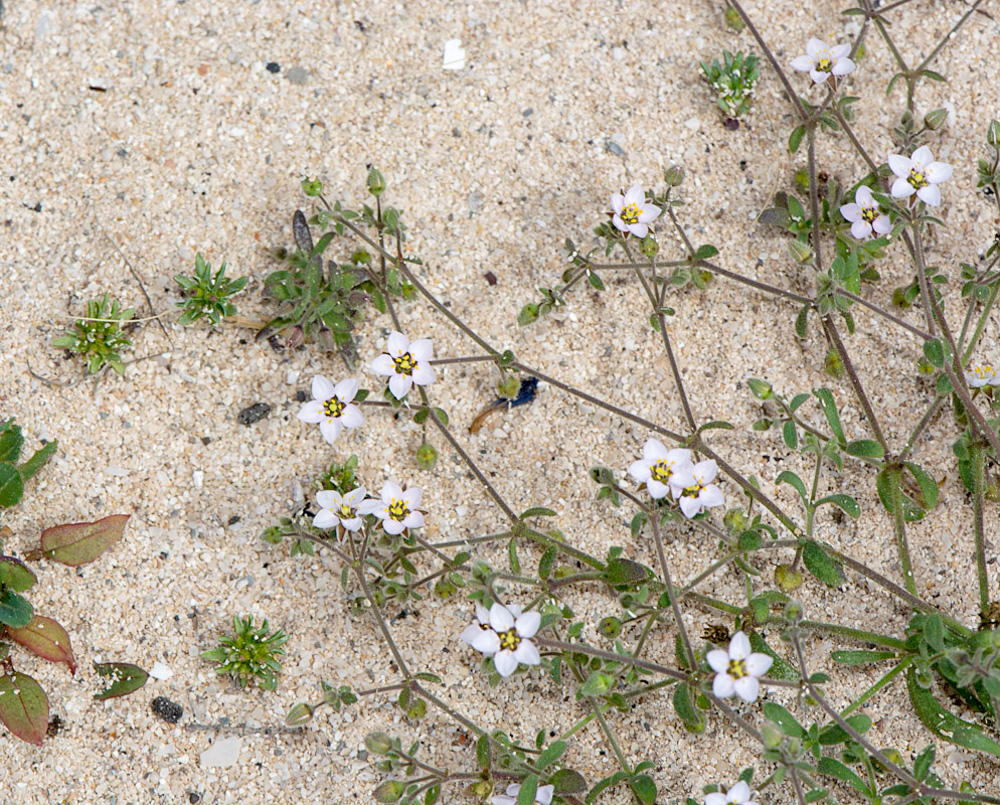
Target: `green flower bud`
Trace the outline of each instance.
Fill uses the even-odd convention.
[[[302,180],[301,184],[303,192],[310,197],[318,197],[322,192],[323,187],[320,179],[309,179],[307,178]]]
[[[731,6],[727,6],[724,16],[725,22],[728,28],[734,32],[739,33],[745,28],[745,24],[742,18],[736,10],[736,9]]]
[[[380,171],[374,166],[370,168],[367,180],[367,186],[370,193],[376,198],[380,197],[385,190],[386,186],[384,178]]]
[[[605,617],[598,623],[597,632],[607,639],[615,639],[621,634],[623,627],[622,621],[616,617]]]
[[[778,727],[769,722],[765,722],[760,729],[765,747],[769,749],[777,749],[781,744],[785,736]]]
[[[843,377],[845,370],[843,361],[836,349],[830,348],[827,352],[824,361],[824,367],[827,374],[832,377],[838,379]]]
[[[647,258],[652,259],[657,255],[659,248],[658,244],[654,237],[650,234],[646,235],[641,242],[641,248],[642,252]]]
[[[370,733],[364,737],[364,742],[366,747],[371,754],[386,755],[391,750],[392,746],[391,740],[387,734],[380,731]]]
[[[520,381],[518,377],[513,375],[508,375],[501,380],[498,387],[499,396],[507,398],[513,398],[517,396],[520,388]]]
[[[406,785],[405,781],[392,780],[384,782],[377,787],[373,793],[375,800],[380,803],[395,803],[402,797],[406,789]]]
[[[427,470],[433,469],[436,463],[438,456],[438,452],[434,446],[425,441],[417,450],[416,458],[418,466],[422,469]]]
[[[929,130],[936,131],[942,129],[945,125],[947,121],[948,113],[946,109],[940,108],[928,112],[924,117],[924,124]]]
[[[684,179],[685,172],[682,166],[677,165],[673,165],[664,171],[664,179],[666,184],[670,187],[676,187],[681,185]]]
[[[774,574],[775,582],[783,593],[791,593],[803,584],[803,575],[800,571],[794,570],[787,564],[781,564],[776,567]]]
[[[812,259],[813,255],[812,249],[808,244],[798,240],[789,241],[789,250],[792,257],[795,261],[801,264],[808,262]]]

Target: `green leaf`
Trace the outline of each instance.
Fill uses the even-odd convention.
[[[148,679],[148,673],[138,666],[130,663],[115,663],[94,663],[93,666],[96,673],[100,676],[105,678],[105,688],[93,696],[96,699],[103,700],[130,694],[141,688]]]
[[[0,623],[15,628],[21,628],[26,626],[31,622],[33,615],[33,607],[24,597],[9,589],[0,594]]]
[[[790,681],[798,681],[800,676],[797,670],[771,648],[757,632],[751,632],[749,636],[751,647],[754,652],[764,653],[772,658],[773,664],[767,675],[769,678]],[[782,600],[788,600],[786,596],[782,596]]]
[[[539,756],[535,764],[538,768],[541,771],[559,760],[568,747],[566,741],[557,740],[544,750]]]
[[[763,703],[763,711],[766,718],[780,728],[784,734],[792,737],[803,738],[807,735],[805,729],[801,726],[790,712],[780,705],[773,702],[768,701]]]
[[[23,479],[17,468],[9,462],[0,462],[0,507],[8,508],[17,504],[23,496]]]
[[[818,579],[830,587],[838,587],[844,583],[845,578],[840,564],[828,556],[816,542],[810,540],[804,543],[802,556],[806,568]]]
[[[19,459],[24,442],[24,438],[20,426],[12,424],[0,432],[0,461],[4,461],[14,463]]]
[[[586,780],[580,773],[574,770],[565,768],[557,771],[548,778],[548,782],[554,786],[554,793],[559,794],[571,794],[583,792],[587,789]]]
[[[826,726],[819,734],[818,741],[822,746],[831,746],[853,740],[845,729],[837,723]],[[854,731],[862,735],[870,730],[872,725],[871,719],[867,715],[861,714],[855,714],[844,719]]]
[[[31,677],[19,672],[0,676],[0,720],[15,736],[28,743],[41,746],[48,728],[49,716],[49,707],[47,698],[41,686]]]
[[[932,71],[928,69],[925,69],[920,72],[923,76],[931,80],[939,82],[945,82],[946,78],[938,72]]]
[[[816,507],[828,503],[837,506],[856,520],[860,514],[860,509],[856,500],[849,495],[837,493],[821,498],[813,503]]]
[[[808,496],[805,485],[801,478],[796,473],[786,470],[780,473],[776,480],[776,484],[786,483],[794,487],[799,494],[804,504],[808,504]]]
[[[804,340],[808,334],[808,315],[811,305],[806,303],[800,310],[796,317],[794,325],[794,329],[797,337]]]
[[[858,457],[879,459],[884,457],[884,451],[882,447],[878,442],[871,440],[864,439],[848,442],[844,450],[850,455]]]
[[[787,420],[783,426],[783,438],[785,443],[788,448],[793,450],[797,448],[798,442],[797,431],[795,423],[793,420]]]
[[[639,800],[647,805],[652,805],[656,802],[657,788],[654,781],[649,775],[643,774],[639,774],[630,778],[629,785],[636,796]]]
[[[484,734],[478,738],[476,746],[476,754],[478,767],[482,770],[488,770],[491,765],[491,755],[490,744],[488,735]]]
[[[703,733],[706,727],[706,722],[701,712],[695,707],[691,697],[691,691],[687,684],[681,683],[676,686],[673,695],[672,700],[675,711],[680,718],[686,730],[693,733]]]
[[[646,581],[652,576],[651,571],[644,565],[626,558],[618,557],[610,560],[604,570],[604,578],[611,586],[634,585]]]
[[[698,247],[698,248],[693,255],[693,260],[706,260],[717,255],[720,251],[714,246],[709,244],[705,244]]]
[[[67,524],[46,528],[41,535],[41,550],[44,555],[51,559],[70,566],[77,566],[93,561],[122,538],[126,524],[131,515],[114,514],[93,522]]]
[[[800,126],[794,129],[789,138],[788,145],[790,153],[795,153],[798,149],[804,136],[805,136],[806,131],[804,126]]]
[[[866,785],[856,773],[839,761],[830,757],[821,757],[817,764],[817,770],[820,774],[832,777],[848,784],[867,797],[871,797],[871,792]]]
[[[551,545],[542,556],[539,562],[538,572],[539,578],[543,580],[548,579],[551,574],[557,555],[557,548]]]
[[[545,507],[533,507],[522,512],[519,519],[524,520],[533,517],[548,516],[546,517],[556,516],[557,512]]]
[[[924,354],[929,362],[939,369],[943,368],[945,360],[945,349],[943,344],[940,339],[935,338],[924,341],[923,350]]]
[[[713,429],[733,430],[735,426],[726,421],[720,420],[714,420],[705,423],[698,428],[699,433],[706,430]]]
[[[846,441],[840,420],[838,410],[831,391],[827,388],[813,389],[813,394],[817,398],[833,434],[839,444],[844,445]]]
[[[937,505],[938,497],[938,486],[934,478],[921,467],[913,462],[904,462],[904,465],[914,478],[919,486],[922,500],[917,501],[924,509],[929,510],[933,509]]]
[[[538,783],[538,776],[534,774],[530,774],[524,780],[521,785],[517,800],[517,805],[534,805],[536,798]]]
[[[41,657],[52,662],[65,663],[69,666],[71,673],[75,673],[76,665],[68,633],[57,621],[36,615],[25,627],[19,628],[7,627],[6,636]]]
[[[7,588],[19,592],[28,591],[37,581],[37,577],[22,561],[14,557],[0,556],[0,589]]]
[[[933,695],[931,691],[920,686],[914,668],[910,667],[907,671],[907,688],[911,703],[919,719],[927,729],[939,737],[952,743],[968,748],[1000,756],[1000,745],[987,736],[975,725],[956,716],[941,706]]]
[[[831,652],[831,658],[838,663],[851,666],[856,666],[874,663],[892,659],[898,659],[897,653],[890,651],[852,650],[836,650]]]
[[[510,568],[512,573],[516,574],[520,574],[520,564],[517,552],[516,538],[512,537],[508,545],[508,556]]]

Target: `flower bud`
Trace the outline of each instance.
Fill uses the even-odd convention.
[[[379,170],[373,166],[370,168],[367,180],[367,186],[370,193],[377,198],[381,196],[386,187],[385,181],[383,176]]]
[[[941,108],[928,112],[924,117],[924,124],[929,130],[936,131],[942,129],[945,125],[947,121],[948,113],[947,109]]]
[[[787,564],[781,564],[776,567],[774,574],[775,581],[781,591],[785,593],[790,593],[802,585],[803,581],[803,575],[800,571],[794,570]]]
[[[727,5],[724,16],[725,22],[729,29],[736,33],[740,33],[745,27],[745,23],[734,7]]]
[[[425,441],[417,450],[416,458],[418,466],[422,469],[427,470],[433,469],[436,464],[438,456],[438,452],[434,446]]]
[[[801,619],[803,613],[803,609],[801,603],[795,600],[789,600],[785,605],[784,610],[786,617],[791,621],[795,622]]]
[[[763,738],[763,742],[766,748],[771,749],[777,749],[781,744],[784,738],[782,731],[776,726],[769,722],[765,722],[761,728],[761,733]]]
[[[832,377],[838,379],[843,377],[845,370],[843,361],[836,349],[830,348],[826,354],[824,362],[824,367],[827,374]]]
[[[598,623],[597,632],[607,639],[615,639],[621,634],[623,627],[622,621],[616,617],[605,617]]]
[[[285,347],[289,349],[294,349],[302,345],[305,337],[303,327],[296,325],[287,332]]]
[[[444,578],[442,578],[435,583],[434,592],[439,598],[449,598],[457,592],[456,586],[450,581]]]
[[[676,187],[682,184],[685,174],[683,167],[677,165],[673,165],[664,171],[664,180],[669,187]]]
[[[520,388],[520,380],[515,375],[507,375],[500,383],[498,387],[499,396],[507,398],[513,398],[517,396]]]
[[[641,249],[644,256],[650,259],[654,258],[660,249],[656,240],[651,234],[649,234],[641,240]]]
[[[323,189],[321,180],[317,179],[310,180],[307,178],[302,180],[301,184],[303,192],[310,197],[317,197],[321,194]]]
[[[312,719],[314,708],[310,705],[303,702],[293,706],[286,717],[286,724],[290,726],[298,726],[304,724]]]
[[[789,250],[793,259],[797,262],[801,264],[808,262],[812,259],[813,255],[812,249],[808,244],[798,240],[789,241]]]
[[[994,148],[1000,148],[1000,121],[996,120],[991,120],[987,133],[987,143]]]
[[[375,800],[380,803],[396,803],[403,795],[406,788],[406,782],[397,780],[390,780],[384,782],[377,787],[373,793]]]
[[[470,787],[470,790],[474,798],[484,800],[493,790],[493,784],[489,781],[484,780],[477,782]]]
[[[391,740],[387,734],[380,731],[370,733],[364,737],[364,742],[366,747],[371,754],[383,755],[387,754],[392,748],[392,744]]]

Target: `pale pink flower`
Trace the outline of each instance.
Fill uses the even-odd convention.
[[[731,639],[728,651],[721,649],[711,650],[707,655],[708,664],[716,673],[713,683],[713,694],[720,698],[729,698],[735,694],[745,702],[750,703],[756,700],[760,687],[758,678],[765,675],[772,665],[774,659],[765,653],[752,652],[749,638],[740,630]]]
[[[861,185],[856,192],[854,202],[842,205],[840,211],[843,217],[852,224],[851,233],[857,240],[862,240],[870,236],[873,231],[878,234],[888,234],[892,228],[889,218],[882,214],[869,187]]]
[[[947,163],[935,162],[928,146],[921,146],[915,150],[910,158],[900,155],[889,155],[888,160],[889,167],[897,177],[891,188],[892,198],[906,198],[915,194],[929,206],[935,207],[940,205],[940,190],[937,185],[949,179],[953,172],[953,167]]]
[[[350,428],[358,427],[364,423],[364,417],[358,406],[352,403],[358,392],[359,382],[355,379],[348,379],[335,384],[323,376],[315,376],[312,382],[312,394],[314,399],[303,404],[296,418],[305,422],[320,425],[321,434],[328,443],[333,443],[345,427]]]
[[[650,203],[646,200],[644,192],[640,186],[636,185],[623,194],[617,193],[611,195],[611,203],[613,211],[612,224],[620,231],[643,239],[648,233],[648,224],[654,221],[661,213],[660,208]]]
[[[410,343],[408,338],[399,332],[393,331],[388,338],[386,352],[376,358],[370,367],[375,373],[389,377],[389,389],[397,399],[402,399],[410,390],[414,384],[422,386],[432,383],[436,380],[435,370],[430,363],[433,357],[433,348],[431,339],[419,339]]]
[[[808,72],[812,80],[817,84],[823,83],[832,75],[836,77],[844,76],[854,71],[856,64],[847,56],[852,48],[846,44],[829,47],[821,40],[814,38],[809,38],[806,49],[806,55],[795,58],[791,63],[791,67],[797,71]]]

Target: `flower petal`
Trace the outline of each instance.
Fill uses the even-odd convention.
[[[314,516],[312,523],[313,527],[325,530],[332,529],[340,523],[339,517],[330,509],[324,508]]]
[[[519,615],[515,619],[514,626],[519,636],[523,638],[531,638],[536,634],[540,626],[541,618],[541,614],[536,611],[530,611]]]
[[[335,509],[340,507],[343,501],[341,496],[336,490],[322,490],[317,492],[316,498],[317,503],[323,508]]]
[[[835,76],[844,76],[854,71],[856,66],[852,60],[848,58],[838,58],[834,64],[832,70],[832,74]]]
[[[296,417],[302,421],[313,424],[321,422],[325,417],[322,410],[322,403],[317,400],[311,400],[302,405]]]
[[[414,383],[422,386],[427,385],[436,381],[436,373],[433,367],[425,361],[422,361],[414,368],[411,375]]]
[[[858,203],[849,203],[841,206],[840,208],[840,212],[844,219],[850,222],[857,222],[861,217],[862,209]]]
[[[628,228],[631,234],[638,238],[645,238],[649,232],[648,227],[645,223],[641,223],[630,224]]]
[[[628,474],[639,484],[647,482],[651,477],[651,470],[647,461],[639,460],[632,463],[628,469]]]
[[[872,228],[870,224],[866,221],[858,218],[851,226],[851,233],[854,238],[858,240],[864,240],[871,234]]]
[[[824,72],[814,69],[810,71],[810,76],[815,84],[820,84],[825,82],[829,78],[830,72]]]
[[[682,496],[679,500],[680,507],[684,515],[688,518],[692,518],[701,511],[701,506],[697,498],[688,496]]]
[[[403,499],[403,491],[399,485],[392,481],[386,481],[383,486],[380,495],[381,498],[384,503],[389,504],[393,501]]]
[[[735,691],[733,678],[727,673],[718,673],[713,680],[713,694],[719,698],[728,698],[732,696]]]
[[[929,147],[925,145],[916,149],[911,156],[911,160],[913,164],[921,167],[919,168],[926,169],[933,161],[933,156]]]
[[[628,232],[628,227],[623,221],[617,213],[612,218],[612,222],[616,229],[623,232]]]
[[[658,500],[664,498],[670,490],[670,486],[650,477],[646,482],[647,491],[652,499]]]
[[[906,178],[900,177],[895,180],[891,188],[890,194],[894,198],[905,198],[914,194],[915,190]]]
[[[661,209],[655,205],[649,204],[645,204],[639,216],[639,223],[649,223],[657,219],[661,213]]]
[[[325,401],[329,399],[334,395],[335,389],[334,384],[326,378],[318,375],[313,378],[311,389],[314,400]]]
[[[382,520],[382,526],[386,532],[391,535],[400,535],[406,528],[405,524],[390,517],[387,517]]]
[[[359,407],[353,404],[348,404],[341,414],[340,419],[345,427],[352,428],[359,427],[364,424],[364,417]]]
[[[335,396],[342,402],[346,404],[354,400],[357,394],[359,386],[359,380],[351,378],[342,381],[337,384],[334,389]]]
[[[352,517],[354,518],[341,519],[340,523],[346,530],[354,532],[358,531],[362,527],[363,521],[361,517]]]
[[[540,665],[540,655],[535,645],[529,640],[522,640],[515,651],[513,653],[514,657],[519,663],[527,665]]]
[[[536,802],[540,803],[540,805],[550,805],[554,794],[554,784],[539,786],[536,791]]]
[[[392,358],[388,354],[382,353],[370,364],[370,369],[377,374],[385,376],[391,376],[396,374],[396,368]]]
[[[729,788],[726,795],[729,801],[738,805],[743,805],[750,796],[750,789],[747,783],[741,780],[733,786]]]
[[[703,484],[708,484],[715,480],[718,474],[718,466],[714,459],[708,459],[697,463],[694,467],[692,473],[697,481]]]
[[[730,805],[729,801],[724,793],[717,792],[706,794],[704,805]]]
[[[887,234],[892,231],[892,225],[890,219],[883,215],[878,215],[872,225],[872,227],[877,234]]]
[[[811,71],[813,67],[813,59],[807,55],[803,55],[795,58],[790,62],[790,66],[796,71],[807,72]]]
[[[500,640],[498,635],[491,629],[483,629],[479,624],[473,624],[466,627],[459,638],[473,648],[489,656],[496,654],[500,649]]]
[[[494,664],[498,672],[505,678],[509,677],[518,667],[518,662],[513,653],[508,649],[502,649],[494,657]]]
[[[634,204],[638,206],[644,205],[645,197],[643,189],[638,185],[633,185],[625,194],[624,199],[625,205]]]
[[[875,205],[875,200],[871,189],[865,185],[860,185],[855,194],[855,200],[857,204],[870,207]]]
[[[359,503],[356,508],[359,514],[366,515],[375,514],[381,518],[387,517],[387,509],[383,503],[379,500],[374,498],[370,498]]]
[[[748,674],[759,677],[765,675],[772,666],[774,660],[771,656],[758,652],[753,652],[745,659],[745,664]]]
[[[408,350],[411,356],[418,361],[430,361],[433,357],[433,345],[431,339],[418,339],[410,343]]]
[[[645,443],[643,447],[643,459],[650,464],[660,460],[667,460],[669,457],[669,452],[662,442],[654,438],[649,438]]]
[[[807,42],[806,51],[810,57],[814,57],[822,51],[827,49],[826,43],[812,36]]]
[[[615,193],[610,196],[611,207],[616,214],[620,214],[624,207],[624,195],[617,193]]]
[[[729,646],[729,653],[730,659],[737,660],[745,660],[752,652],[750,641],[746,634],[742,631],[738,631],[732,636]]]
[[[417,529],[423,527],[425,522],[424,513],[417,511],[412,511],[403,519],[403,526],[407,528]]]
[[[910,159],[901,155],[888,155],[888,164],[893,173],[897,176],[905,179],[909,175],[909,171],[913,164]]]
[[[940,188],[936,185],[932,184],[923,187],[916,191],[919,199],[923,201],[929,206],[936,207],[940,205],[941,197]]]
[[[388,337],[386,351],[391,357],[399,357],[403,354],[408,351],[409,345],[409,340],[401,333],[397,331],[392,331]]]
[[[932,162],[925,170],[925,175],[928,181],[935,184],[943,182],[951,178],[953,171],[953,166],[947,163],[937,162]]]
[[[729,660],[729,656],[728,651],[721,649],[715,649],[708,652],[706,658],[709,665],[716,673],[723,673],[727,672]]]
[[[830,54],[832,59],[836,61],[843,60],[850,52],[851,46],[847,44],[839,44],[841,45],[836,45],[830,48]]]
[[[515,619],[511,612],[504,606],[497,602],[492,605],[490,609],[490,625],[496,632],[500,633],[508,631],[514,626]]]
[[[353,508],[357,508],[358,506],[365,497],[366,493],[364,486],[359,486],[347,492],[343,497],[343,502]]]
[[[320,431],[326,441],[331,444],[335,442],[343,429],[343,424],[340,418],[334,419],[326,419],[320,422]]]
[[[699,495],[699,502],[703,507],[710,508],[724,505],[725,500],[722,492],[720,488],[714,484],[709,484],[703,489]]]
[[[734,681],[734,689],[739,698],[747,703],[751,703],[756,700],[759,694],[760,684],[756,677],[748,675]]]
[[[392,394],[399,400],[406,396],[413,384],[412,378],[406,375],[394,374],[389,378],[389,388]]]
[[[422,499],[422,491],[421,487],[412,486],[402,492],[401,498],[411,510],[419,507]]]

